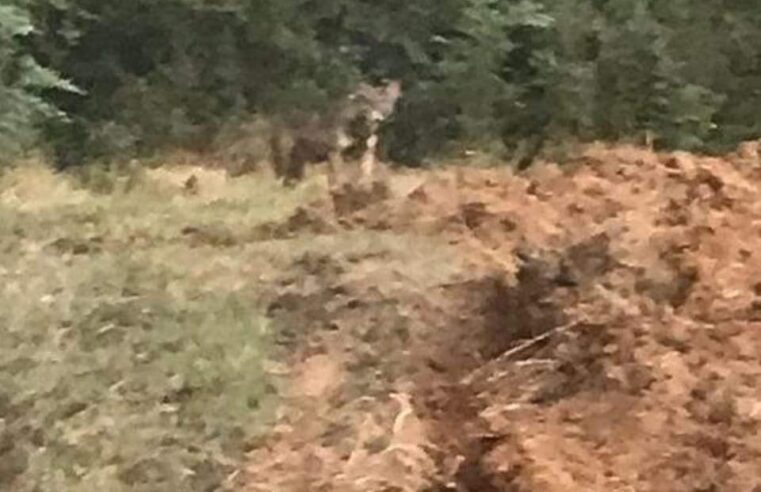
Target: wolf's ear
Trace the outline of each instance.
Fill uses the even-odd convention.
[[[399,97],[402,92],[402,82],[398,80],[392,80],[387,82],[386,87],[387,92],[395,97]]]

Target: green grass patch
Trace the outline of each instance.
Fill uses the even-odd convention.
[[[284,217],[311,192],[302,188],[288,194],[269,183],[246,178],[215,190],[218,195],[185,196],[180,190],[143,179],[126,191],[93,192],[64,177],[50,175],[42,169],[26,169],[0,177],[0,489],[36,492],[203,491],[220,490],[243,456],[246,443],[265,428],[272,414],[275,391],[263,365],[272,354],[270,324],[257,310],[258,278],[243,254],[252,228],[263,222]],[[212,227],[230,237],[218,245],[195,244],[181,231],[187,226]]]

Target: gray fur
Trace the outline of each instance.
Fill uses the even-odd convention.
[[[329,164],[332,174],[346,161],[361,160],[363,173],[371,173],[373,169],[378,138],[377,133],[379,125],[392,114],[397,100],[401,95],[401,86],[396,80],[377,88],[363,83],[339,106],[322,114],[300,114],[295,112],[287,117],[275,122],[270,142],[275,173],[288,185],[298,182],[304,177],[306,165],[325,162]]]

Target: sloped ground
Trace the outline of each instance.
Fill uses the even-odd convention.
[[[721,159],[679,154],[656,154],[641,149],[592,147],[576,162],[564,166],[540,165],[526,175],[513,176],[504,171],[465,169],[394,175],[386,192],[354,197],[352,188],[298,212],[287,222],[272,223],[259,231],[277,240],[305,236],[324,246],[303,253],[274,283],[266,302],[292,357],[274,372],[287,376],[286,394],[275,430],[250,453],[248,466],[238,477],[245,491],[614,491],[761,491],[761,241],[760,162],[753,151]],[[375,242],[349,255],[330,240],[339,232]]]

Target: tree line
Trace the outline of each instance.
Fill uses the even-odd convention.
[[[616,140],[652,135],[657,146],[693,150],[721,150],[761,134],[761,10],[749,0],[472,0],[5,0],[0,7],[0,141],[4,158],[32,148],[48,150],[60,167],[117,156],[140,156],[168,147],[204,149],[224,125],[255,115],[271,115],[293,107],[319,110],[348,92],[359,80],[399,79],[406,92],[384,130],[384,151],[389,159],[411,165],[463,146],[511,151],[519,145],[593,139]]]

